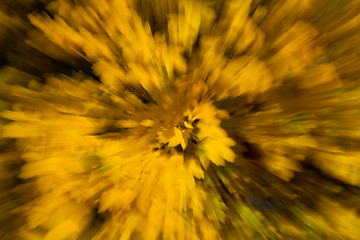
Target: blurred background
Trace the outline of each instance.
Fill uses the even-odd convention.
[[[360,0],[173,0],[53,0],[1,0],[0,8],[0,239],[155,239],[360,239]]]

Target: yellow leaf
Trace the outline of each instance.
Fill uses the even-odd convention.
[[[184,141],[181,130],[179,128],[175,127],[174,130],[174,135],[171,139],[170,137],[169,143],[169,147],[174,147],[178,145]]]
[[[54,228],[49,231],[45,237],[44,240],[63,240],[75,235],[79,230],[79,225],[71,220],[65,220]]]
[[[150,119],[144,119],[140,124],[147,127],[153,127],[155,125],[155,121]]]
[[[18,138],[37,137],[45,135],[44,134],[44,132],[41,126],[42,125],[29,123],[21,122],[13,122],[3,127],[3,130],[1,134],[3,136],[1,137]]]
[[[319,167],[321,170],[346,183],[357,186],[360,186],[360,152],[350,152],[346,153],[317,153],[315,160],[315,165]]]
[[[270,154],[264,159],[265,166],[270,172],[284,180],[287,181],[294,177],[294,171],[300,171],[301,167],[298,161],[279,155],[275,154]]]
[[[190,171],[193,176],[199,179],[205,178],[204,177],[204,172],[200,165],[197,162],[193,157],[186,162],[186,167],[188,171]]]

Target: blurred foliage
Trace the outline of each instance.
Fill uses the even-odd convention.
[[[356,0],[219,0],[126,0],[122,1],[68,0],[4,0],[0,5],[0,239],[155,239],[360,239],[360,224],[360,1]]]

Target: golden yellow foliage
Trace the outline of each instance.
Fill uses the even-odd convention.
[[[360,55],[359,20],[360,2],[356,0],[285,0],[273,1],[251,0],[147,0],[73,0],[26,0],[0,3],[0,188],[0,239],[154,239],[356,239],[360,236],[358,211],[360,179],[360,110],[359,72]]]

